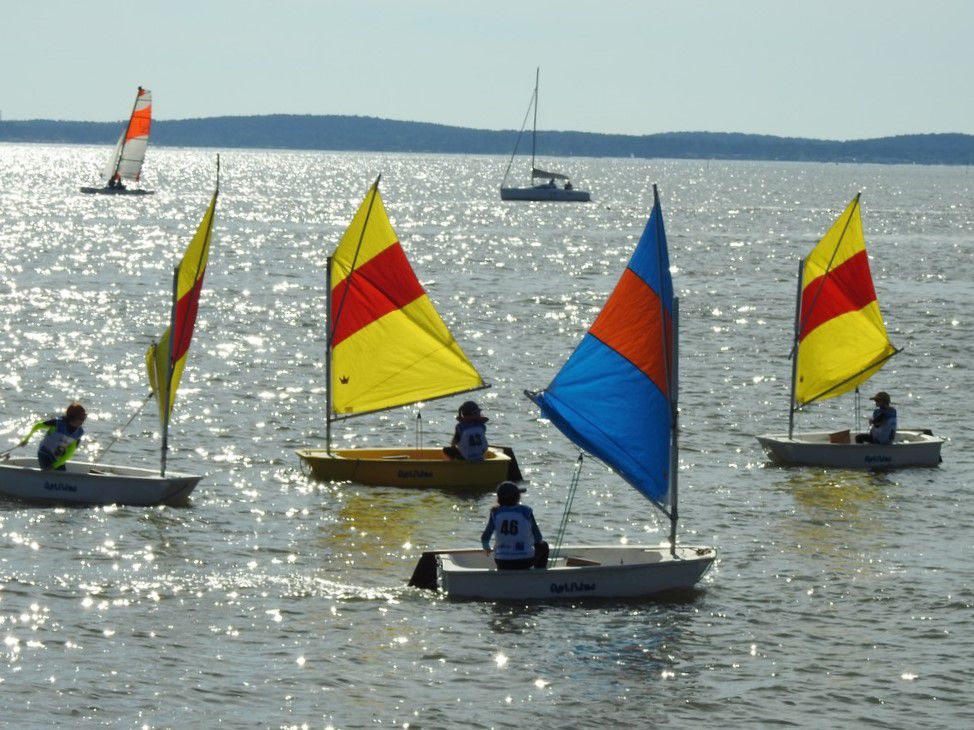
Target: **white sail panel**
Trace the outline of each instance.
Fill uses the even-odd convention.
[[[113,177],[117,168],[121,154],[124,141],[125,132],[123,131],[120,135],[117,143],[102,173],[102,177],[109,181]]]

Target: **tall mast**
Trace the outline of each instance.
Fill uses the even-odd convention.
[[[532,164],[531,177],[533,177],[535,166],[536,138],[538,106],[539,77],[540,67],[536,67],[536,84],[534,92],[534,113],[532,139]]]
[[[678,362],[679,344],[679,298],[673,297],[671,321],[672,325],[672,352],[670,394],[671,421],[670,462],[670,510],[669,514],[671,523],[670,538],[670,549],[671,555],[676,556],[676,537],[678,517],[678,432],[678,402],[679,380]]]
[[[173,284],[173,292],[168,349],[165,396],[163,428],[161,452],[161,465],[160,476],[164,478],[166,468],[168,445],[168,432],[170,421],[172,398],[171,390],[172,384],[174,341],[176,334],[176,314],[178,293],[179,265],[174,267]]]
[[[793,346],[791,352],[792,365],[791,374],[791,382],[789,408],[789,426],[788,437],[792,438],[794,422],[796,383],[799,339],[802,296],[802,279],[805,258],[801,258],[799,262],[798,269],[794,324]]]
[[[123,138],[122,145],[115,163],[115,168],[109,180],[114,179],[118,172],[124,150],[125,143],[127,140],[132,121],[138,102],[142,95],[143,87],[139,86],[137,92],[136,98],[132,108]]]
[[[326,263],[326,388],[326,451],[330,456],[331,450],[332,395],[331,362],[332,349],[331,294],[331,277],[333,257],[329,256]]]

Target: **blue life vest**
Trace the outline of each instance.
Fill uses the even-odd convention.
[[[879,444],[890,444],[894,441],[897,425],[897,414],[895,408],[889,406],[887,407],[879,407],[874,410],[872,418],[872,425],[870,432],[874,443]]]
[[[464,459],[471,462],[483,462],[488,446],[486,435],[485,421],[477,420],[472,421],[462,420],[456,424],[454,439],[456,447]]]
[[[492,526],[495,537],[494,556],[496,560],[514,560],[532,558],[535,553],[535,541],[533,512],[529,506],[519,504],[511,506],[498,506],[492,510],[488,532]]]
[[[83,427],[72,429],[64,417],[59,417],[54,424],[50,427],[39,446],[38,451],[44,452],[56,460],[63,456],[69,446],[73,443],[80,441],[84,433]]]

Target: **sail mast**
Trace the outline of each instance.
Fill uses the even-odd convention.
[[[673,297],[671,319],[672,325],[672,352],[670,370],[671,442],[670,453],[670,508],[669,515],[671,524],[670,537],[670,547],[671,555],[676,556],[676,539],[678,516],[678,465],[679,461],[678,450],[678,402],[679,380],[678,358],[679,350],[679,297]]]
[[[537,118],[538,110],[539,75],[540,71],[540,67],[536,67],[536,84],[534,92],[534,113],[532,139],[532,153],[531,176],[533,181],[535,166],[536,142]]]
[[[798,268],[796,302],[795,307],[793,345],[791,353],[792,364],[789,409],[789,426],[788,437],[791,438],[793,433],[795,406],[796,384],[798,358],[802,295],[803,291],[802,282],[805,258],[799,260]]]
[[[174,268],[173,281],[173,292],[168,345],[166,380],[166,387],[164,393],[166,400],[164,411],[161,453],[161,463],[160,476],[164,478],[166,468],[168,445],[168,433],[170,421],[172,397],[171,392],[172,382],[174,341],[176,334],[176,312],[177,308],[179,275],[180,268],[177,264]]]
[[[112,174],[109,178],[109,180],[113,180],[118,173],[124,151],[125,142],[127,141],[129,132],[131,128],[132,121],[139,100],[142,94],[143,87],[139,86],[137,92],[136,98],[133,105],[123,138],[123,143],[119,151],[119,153],[115,161],[115,166]]]
[[[331,347],[333,330],[331,319],[331,279],[333,256],[328,256],[326,262],[326,364],[326,454],[331,454],[332,395],[332,383],[331,376],[332,366]]]

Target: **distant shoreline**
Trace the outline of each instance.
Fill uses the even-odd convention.
[[[562,131],[538,131],[538,147],[545,157],[590,157],[696,159],[893,164],[974,165],[974,135],[951,133],[904,135],[862,140],[834,141],[737,133],[677,132],[646,135],[625,135]],[[510,155],[518,133],[512,130],[486,130],[357,116],[265,115],[153,121],[152,144],[160,146],[374,152]],[[83,122],[48,120],[0,121],[0,142],[90,144],[112,146],[124,122]],[[526,137],[521,140],[519,154],[527,153],[530,142]]]

